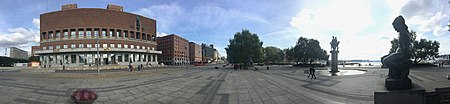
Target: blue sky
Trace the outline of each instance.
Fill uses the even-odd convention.
[[[229,44],[228,40],[233,37],[234,33],[247,29],[257,34],[263,42],[263,46],[275,46],[281,48],[293,47],[300,36],[316,39],[320,41],[322,48],[330,51],[331,36],[337,36],[340,43],[340,59],[373,59],[377,60],[388,52],[390,45],[389,41],[398,36],[391,24],[394,18],[399,15],[403,15],[410,29],[418,32],[418,39],[424,38],[441,42],[440,54],[450,54],[450,33],[447,26],[449,20],[450,6],[447,0],[346,0],[342,1],[334,0],[197,0],[193,1],[179,0],[97,0],[0,0],[0,55],[5,55],[4,48],[11,45],[29,51],[31,45],[37,45],[39,40],[39,15],[43,13],[60,10],[62,4],[77,3],[79,8],[106,8],[106,4],[114,4],[123,6],[125,12],[130,12],[153,18],[157,21],[157,31],[159,36],[170,34],[177,34],[191,41],[198,43],[214,44],[222,55],[226,55],[224,48]]]

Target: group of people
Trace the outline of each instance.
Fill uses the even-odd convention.
[[[128,66],[130,72],[134,71],[133,70],[133,66],[130,62]],[[141,63],[139,66],[138,64],[137,70],[140,71],[143,69],[143,65]]]

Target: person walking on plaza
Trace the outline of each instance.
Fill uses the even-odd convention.
[[[132,67],[131,63],[129,63],[128,68],[129,66],[129,71],[132,72],[133,65]]]
[[[315,72],[315,68],[314,67],[310,67],[309,72],[308,79],[311,75],[311,80],[312,78],[316,79]]]

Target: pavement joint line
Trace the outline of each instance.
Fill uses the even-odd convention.
[[[324,80],[320,79],[320,81],[307,84],[303,85],[301,85],[302,87],[312,90],[320,92],[327,94],[328,94],[340,97],[345,96],[346,98],[359,99],[366,101],[370,101],[374,99],[370,96],[364,95],[360,95],[347,93],[343,94],[345,92],[341,92],[337,93],[337,91],[325,91],[325,89],[319,89],[315,87],[311,86],[314,85],[322,85],[322,86],[324,85],[319,82],[328,81],[330,81],[330,79]],[[285,76],[277,73],[274,75],[279,75],[279,76],[291,79],[305,82],[305,81],[295,78],[294,78],[287,76]],[[328,86],[326,85],[324,86],[330,87],[332,86]],[[337,81],[337,82],[341,83],[338,81]],[[307,82],[309,82],[308,80]]]
[[[36,101],[25,99],[21,98],[17,98],[15,99],[14,100],[14,101],[21,102],[21,103],[34,104],[48,104],[48,103]]]
[[[306,98],[307,98],[316,102],[321,102],[316,100],[317,99],[313,99],[301,93],[296,92],[288,87],[285,86],[275,81],[276,82],[271,82],[274,80],[270,79],[267,79],[266,77],[262,77],[267,80],[264,80],[272,84],[273,85],[278,86],[276,87],[280,86],[284,87],[288,90],[290,90],[290,92],[293,92],[303,96]],[[258,71],[256,71],[262,73],[266,75],[268,75],[268,74]],[[269,81],[270,80],[272,81]],[[275,84],[276,83],[278,84]]]

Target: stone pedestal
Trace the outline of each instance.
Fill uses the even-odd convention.
[[[407,76],[406,78],[398,79],[393,78],[389,78],[385,79],[385,86],[387,90],[396,90],[411,89],[412,85],[411,87],[412,84],[411,81]]]
[[[331,56],[331,71],[329,72],[334,73],[340,72],[338,70],[338,69],[337,65],[338,67],[338,55],[339,51],[333,50],[331,52],[330,50]]]
[[[424,89],[417,85],[415,85],[411,88],[413,89],[403,90],[396,90],[392,91],[382,90],[374,92],[374,103],[377,104],[425,104],[426,102],[426,94],[425,89]]]

